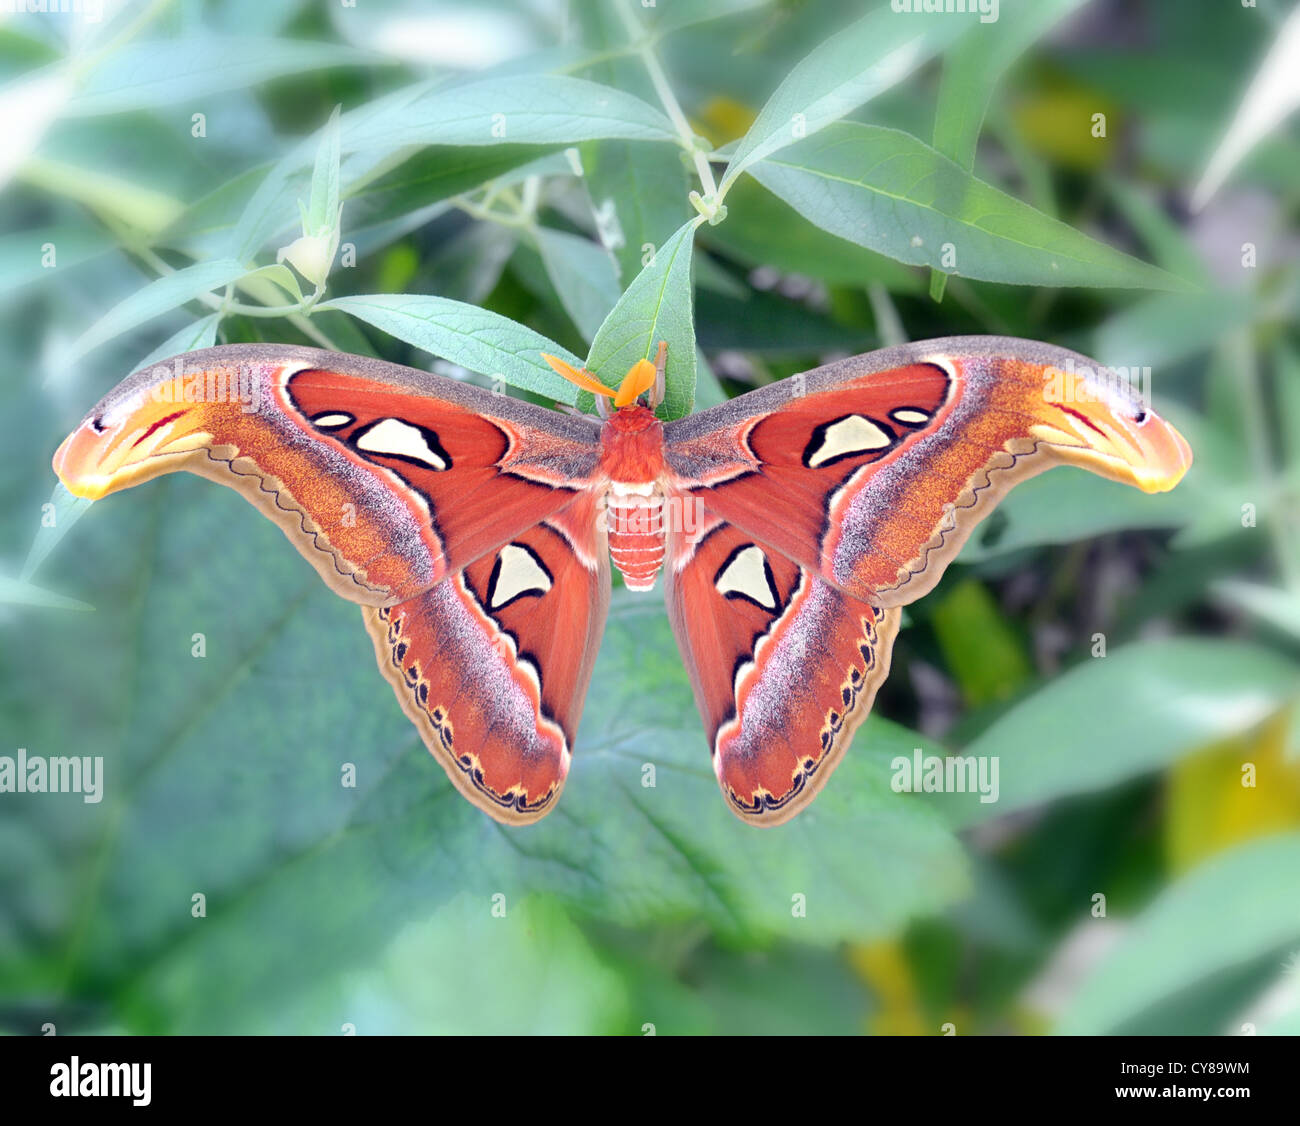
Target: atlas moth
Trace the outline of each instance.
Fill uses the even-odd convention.
[[[60,446],[53,467],[71,493],[93,499],[181,469],[233,486],[277,524],[333,591],[359,606],[383,673],[431,752],[466,798],[503,823],[532,823],[555,807],[565,783],[610,597],[612,560],[630,590],[647,590],[661,573],[667,610],[694,692],[715,774],[730,810],[753,825],[777,825],[803,809],[830,778],[887,674],[901,608],[931,590],[972,531],[1014,484],[1057,464],[1079,466],[1152,493],[1172,489],[1192,462],[1186,441],[1110,371],[1060,347],[1011,338],[976,335],[906,344],[834,362],[684,418],[661,422],[665,349],[636,362],[616,389],[555,356],[545,358],[560,375],[597,396],[600,418],[557,411],[423,371],[354,355],[275,344],[226,345],[188,353],[175,362],[204,386],[239,387],[240,395],[165,395],[159,367],[136,373],[111,391]],[[1071,374],[1070,395],[1052,394],[1063,371]]]

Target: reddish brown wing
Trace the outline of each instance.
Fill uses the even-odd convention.
[[[912,344],[842,361],[748,394],[667,427],[665,458],[682,492],[704,497],[710,510],[803,564],[847,594],[883,605],[903,605],[930,590],[977,524],[1013,484],[1058,463],[1076,464],[1153,492],[1173,487],[1190,463],[1190,451],[1175,430],[1139,402],[1118,377],[1076,353],[1042,344],[999,337],[969,337]]]
[[[390,608],[362,608],[382,671],[394,688],[401,706],[463,794],[498,820],[517,824],[534,820],[553,808],[568,772],[574,737],[605,621],[610,582],[603,521],[597,521],[594,497],[586,494],[562,511],[523,533],[423,594]]]
[[[180,356],[179,383],[171,366],[132,377],[108,395],[61,447],[54,464],[65,484],[78,495],[95,497],[183,468],[233,486],[275,521],[336,592],[362,605],[383,671],[426,743],[461,791],[495,818],[509,822],[532,821],[553,807],[564,780],[609,597],[607,548],[592,485],[598,450],[598,425],[395,365],[311,349],[230,345]]]
[[[236,488],[275,522],[336,592],[352,601],[378,606],[408,599],[567,505],[589,482],[596,466],[598,427],[594,421],[567,416],[424,372],[361,357],[274,345],[231,345],[191,353],[127,379],[100,402],[56,454],[55,467],[67,486],[78,495],[98,497],[169,471],[187,469]]]
[[[833,769],[886,672],[899,608],[932,588],[971,531],[1013,484],[1056,463],[1071,463],[1154,492],[1172,487],[1190,464],[1190,451],[1175,430],[1141,405],[1116,375],[1065,349],[1004,338],[976,337],[925,342],[849,359],[770,386],[666,427],[665,453],[678,512],[702,506],[704,538],[673,537],[667,585],[669,608],[711,742],[715,771],[733,810],[758,824],[776,824],[803,808]]]
[[[812,799],[836,766],[886,676],[900,611],[875,607],[844,594],[777,551],[727,523],[705,516],[704,533],[694,542],[675,535],[669,558],[665,590],[670,618],[690,675],[709,741],[718,782],[732,810],[745,819],[771,826],[789,819]]]

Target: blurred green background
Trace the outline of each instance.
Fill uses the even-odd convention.
[[[806,0],[355,4],[177,0],[0,16],[0,332],[7,369],[0,383],[0,754],[104,756],[105,800],[0,793],[0,1028],[8,1032],[314,1032],[813,1033],[1296,1032],[1300,1027],[1300,337],[1296,332],[1300,145],[1284,116],[1299,97],[1300,19],[1288,3],[1001,1],[997,21]],[[738,823],[718,795],[702,731],[659,599],[617,590],[563,802],[536,828],[505,830],[457,797],[380,680],[356,609],[332,596],[276,530],[233,493],[181,474],[90,507],[53,492],[52,451],[98,396],[146,361],[216,341],[308,342],[483,380],[451,301],[484,306],[581,356],[648,256],[677,234],[686,251],[670,281],[677,391],[703,405],[831,359],[900,340],[988,331],[1052,341],[1128,369],[1150,368],[1155,407],[1187,435],[1197,461],[1175,492],[1153,498],[1066,468],[1021,485],[977,533],[934,594],[912,607],[874,713],[821,797],[786,827],[762,832]],[[892,792],[890,760],[917,747],[999,756],[1000,801]],[[779,139],[802,106],[808,139],[757,157],[726,189],[724,219],[682,232],[740,137]],[[397,294],[437,296],[405,319],[320,307],[333,297]],[[944,240],[957,248],[955,276],[931,275]],[[334,266],[317,298],[310,246]],[[689,349],[692,239],[696,371]],[[506,136],[482,135],[500,105]]]

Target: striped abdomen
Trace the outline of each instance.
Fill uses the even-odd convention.
[[[665,557],[665,539],[663,523],[663,496],[653,483],[627,483],[614,481],[606,498],[606,515],[611,556],[629,589],[646,590],[651,588]]]

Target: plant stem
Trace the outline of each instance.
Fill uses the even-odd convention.
[[[698,146],[695,135],[670,84],[652,43],[627,5],[619,4],[617,8],[633,42],[663,108],[673,125],[682,146],[692,156],[705,200],[712,202],[716,197],[717,185],[706,154]]]
[[[220,298],[210,293],[200,294],[195,300],[223,316],[232,314],[264,318],[285,318],[303,333],[329,350],[338,350],[331,340],[303,314],[321,295],[319,291],[301,304],[277,306],[249,305],[229,299],[237,282],[226,288],[226,297]],[[159,256],[149,247],[130,240],[127,232],[117,230],[118,235],[123,239],[124,247],[141,259],[161,276],[176,273],[175,269]]]

